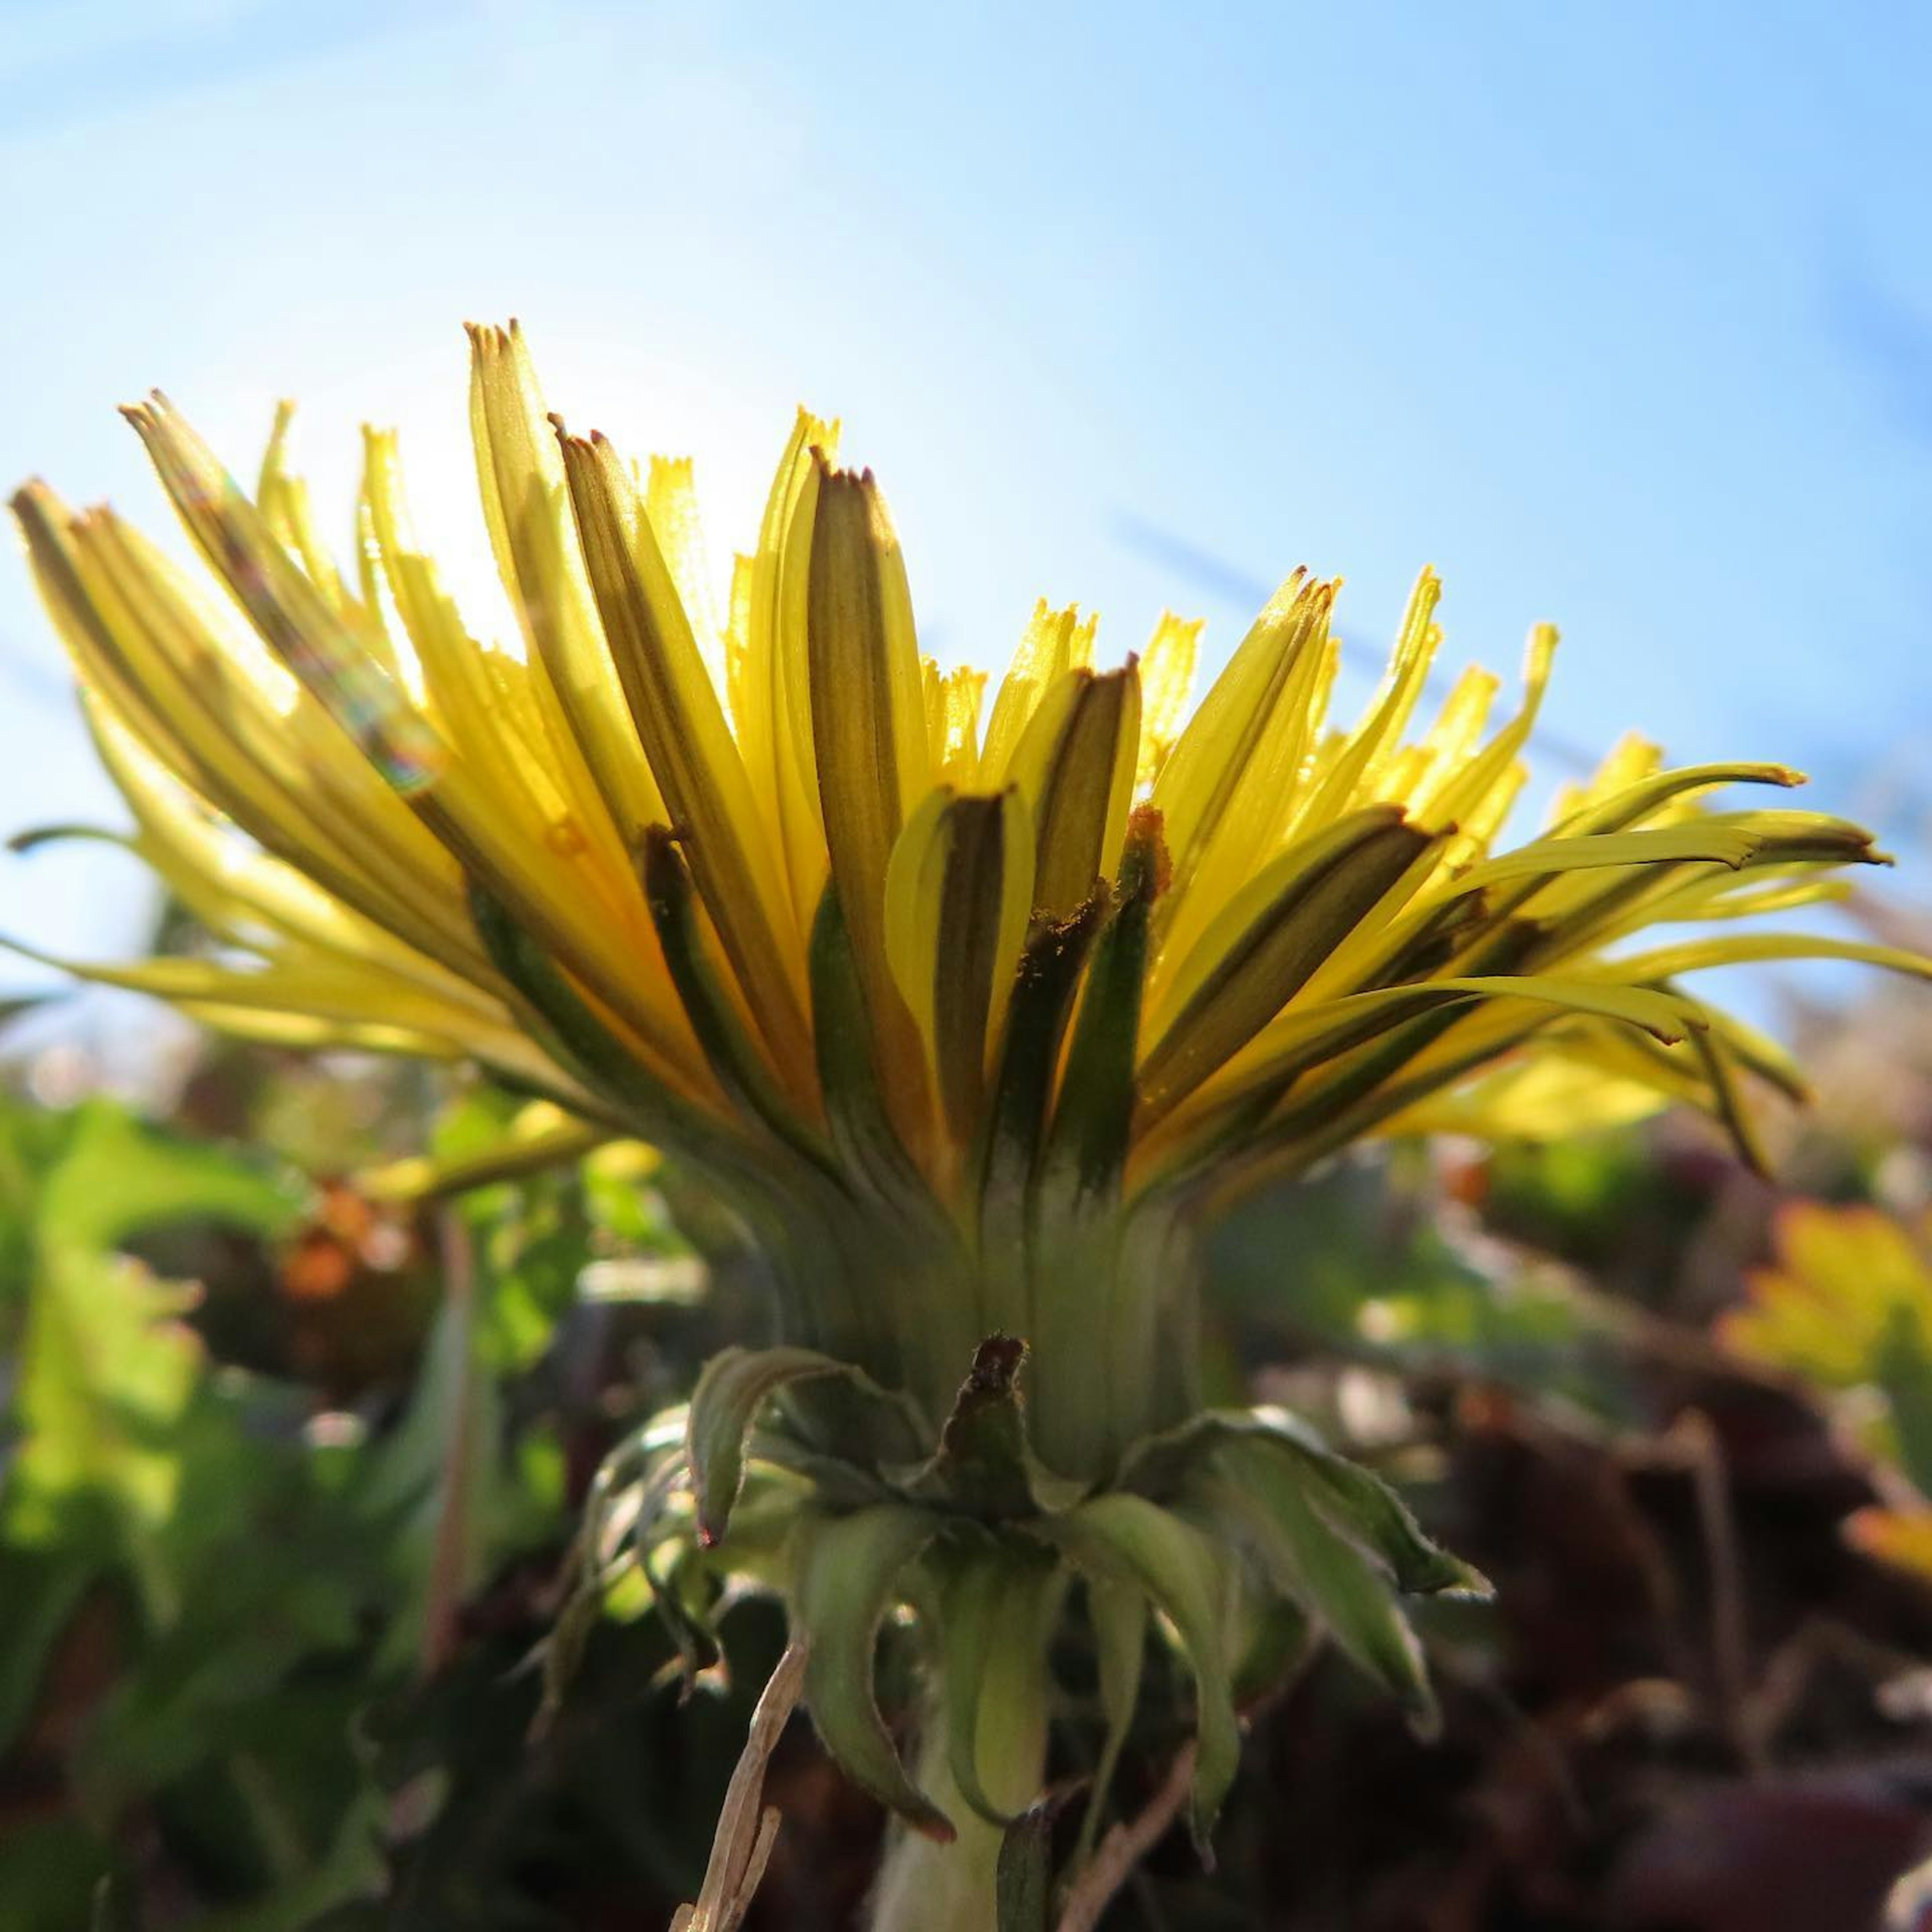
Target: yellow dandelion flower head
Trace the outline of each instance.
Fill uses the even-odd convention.
[[[1777,1047],[1683,988],[1700,969],[1733,961],[1844,955],[1925,972],[1924,962],[1875,946],[1742,927],[1637,944],[1645,930],[1787,910],[1841,895],[1843,868],[1876,856],[1858,827],[1820,814],[1712,803],[1723,787],[1790,787],[1796,774],[1760,763],[1667,768],[1648,742],[1626,740],[1528,842],[1497,850],[1550,668],[1555,633],[1533,633],[1520,704],[1492,724],[1498,681],[1472,670],[1425,718],[1439,584],[1420,576],[1377,694],[1352,726],[1330,723],[1335,585],[1298,570],[1268,603],[1190,714],[1200,626],[1164,616],[1144,650],[1100,668],[1093,620],[1040,605],[999,681],[922,657],[900,544],[873,476],[835,466],[836,425],[800,414],[721,623],[714,620],[688,463],[632,464],[549,413],[517,327],[471,329],[470,411],[485,524],[521,639],[479,641],[412,537],[394,437],[368,430],[352,571],[320,542],[280,418],[251,496],[160,396],[127,411],[215,584],[190,580],[110,510],[70,511],[39,482],[14,498],[35,579],[73,659],[92,732],[134,817],[134,844],[220,943],[215,952],[74,970],[161,995],[206,1022],[266,1039],[472,1059],[594,1130],[647,1137],[709,1174],[762,1227],[855,1209],[944,1228],[982,1279],[1048,1228],[1208,1202],[1374,1133],[1624,1107],[1634,1091],[1703,1105],[1750,1144],[1740,1072],[1799,1085]],[[1015,1313],[991,1288],[958,1330],[967,1344]]]

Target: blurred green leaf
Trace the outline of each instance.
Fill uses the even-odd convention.
[[[1217,1228],[1209,1252],[1211,1307],[1246,1338],[1241,1354],[1278,1355],[1283,1342],[1385,1366],[1402,1374],[1430,1374],[1495,1382],[1616,1426],[1642,1419],[1625,1338],[1602,1301],[1579,1294],[1554,1270],[1478,1264],[1444,1234],[1432,1199],[1406,1191],[1386,1163],[1340,1163],[1318,1179],[1258,1197]],[[1226,1397],[1244,1402],[1249,1392],[1237,1382]]]

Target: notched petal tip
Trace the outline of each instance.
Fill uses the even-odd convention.
[[[878,504],[880,490],[874,471],[869,466],[841,466],[823,442],[814,440],[808,445],[807,454],[818,475],[820,488],[851,489],[872,504]]]
[[[466,322],[464,326],[474,356],[479,361],[488,361],[507,356],[511,352],[513,340],[512,332],[496,323]]]

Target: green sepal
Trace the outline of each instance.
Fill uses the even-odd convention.
[[[1233,1686],[1238,1708],[1246,1709],[1253,1702],[1280,1691],[1319,1649],[1322,1633],[1298,1601],[1272,1592],[1257,1597],[1250,1592],[1242,1603]]]
[[[537,1654],[541,1670],[541,1690],[538,1708],[530,1721],[530,1736],[533,1742],[547,1736],[562,1708],[570,1685],[580,1670],[590,1640],[602,1618],[604,1592],[601,1580],[581,1576],[566,1598]]]
[[[1209,1412],[1139,1444],[1120,1471],[1120,1486],[1159,1499],[1184,1490],[1193,1474],[1216,1464],[1267,1490],[1283,1483],[1298,1486],[1311,1506],[1334,1528],[1362,1545],[1387,1565],[1400,1591],[1412,1594],[1442,1594],[1486,1601],[1494,1592],[1481,1574],[1428,1538],[1402,1498],[1370,1469],[1327,1448],[1306,1425],[1280,1410]]]
[[[674,832],[655,824],[644,831],[640,868],[648,908],[676,991],[711,1070],[728,1097],[814,1166],[829,1170],[829,1153],[777,1089],[764,1054],[746,1032],[706,947],[692,875]]]
[[[937,1618],[943,1663],[940,1681],[950,1774],[961,1795],[974,1810],[994,1825],[1007,1826],[1018,1814],[1003,1807],[987,1790],[980,1773],[980,1739],[983,1724],[1002,1724],[1037,1718],[1040,1689],[1036,1674],[1044,1646],[1045,1631],[1063,1601],[1065,1574],[1049,1553],[1028,1539],[958,1537],[928,1551],[920,1568],[936,1588]]]
[[[1143,1673],[1148,1616],[1146,1594],[1136,1584],[1096,1576],[1088,1580],[1088,1614],[1095,1639],[1100,1702],[1106,1728],[1078,1838],[1075,1864],[1082,1867],[1092,1852],[1113,1778],[1137,1707]]]
[[[1004,1826],[1012,1820],[986,1792],[979,1777],[976,1742],[979,1688],[998,1634],[998,1604],[1007,1576],[996,1552],[960,1552],[953,1562],[944,1561],[936,1552],[927,1564],[939,1571],[939,1624],[944,1661],[942,1682],[950,1773],[959,1792],[972,1809],[992,1823]]]
[[[1099,891],[1064,920],[1036,918],[1022,952],[1009,1002],[980,1161],[990,1246],[1000,1252],[1019,1226],[1026,1188],[1034,1170],[1063,1036],[1083,968],[1104,915],[1105,894]]]
[[[688,1406],[686,1439],[700,1541],[708,1548],[722,1538],[743,1479],[746,1442],[760,1412],[779,1392],[803,1381],[834,1378],[844,1384],[862,1409],[876,1412],[895,1431],[912,1428],[911,1409],[901,1398],[884,1390],[854,1366],[812,1349],[788,1346],[754,1352],[734,1345],[720,1352],[705,1364]]]
[[[1126,1161],[1132,1121],[1142,1002],[1149,946],[1150,916],[1162,868],[1157,821],[1137,819],[1130,830],[1111,918],[1096,946],[1068,1053],[1065,1075],[1042,1160],[1041,1190],[1067,1202],[1113,1195]]]
[[[999,1850],[995,1880],[996,1932],[1048,1932],[1052,1875],[1053,1814],[1045,1802],[1035,1804],[1007,1825]]]
[[[1089,1577],[1139,1588],[1172,1624],[1196,1682],[1198,1753],[1190,1808],[1190,1822],[1197,1851],[1204,1863],[1212,1865],[1211,1828],[1238,1768],[1241,1745],[1223,1634],[1222,1604],[1232,1580],[1225,1549],[1215,1538],[1144,1497],[1123,1492],[1097,1496],[1068,1513],[1028,1526],[1029,1532],[1055,1546]]]
[[[676,1549],[667,1573],[661,1574],[648,1547],[639,1550],[639,1564],[651,1593],[654,1609],[678,1652],[681,1682],[680,1701],[688,1698],[700,1675],[718,1666],[723,1657],[722,1643],[711,1619],[722,1588],[698,1550],[687,1544]]]
[[[610,1031],[542,946],[490,894],[472,884],[469,896],[472,922],[492,964],[552,1034],[560,1059],[578,1072],[586,1087],[615,1108],[619,1118],[645,1137],[676,1147],[688,1158],[728,1180],[754,1180],[762,1192],[770,1183],[752,1164],[749,1150],[741,1141],[640,1066],[634,1057]]]
[[[569,1590],[541,1650],[542,1696],[530,1728],[532,1737],[543,1736],[554,1722],[603,1612],[607,1588],[601,1558],[607,1527],[622,1481],[643,1478],[648,1467],[656,1424],[632,1432],[606,1456],[592,1479],[564,1572]],[[652,1504],[647,1485],[646,1496],[630,1537],[648,1538]]]
[[[1027,1352],[1024,1342],[998,1334],[981,1341],[946,1423],[936,1452],[921,1464],[886,1471],[895,1488],[911,1500],[952,1509],[986,1521],[1007,1520],[1070,1508],[1087,1494],[1090,1485],[1055,1474],[1042,1464],[1031,1448],[1016,1378]]]
[[[1191,1486],[1188,1513],[1206,1536],[1246,1543],[1272,1587],[1297,1601],[1324,1628],[1345,1656],[1407,1708],[1419,1732],[1432,1735],[1438,1716],[1418,1643],[1402,1612],[1390,1578],[1382,1566],[1316,1511],[1303,1485],[1285,1464],[1255,1465],[1263,1480],[1256,1481],[1217,1472],[1200,1478]]]
[[[745,1454],[747,1463],[760,1464],[802,1479],[809,1486],[814,1502],[834,1510],[849,1511],[873,1503],[894,1499],[892,1489],[878,1474],[843,1456],[812,1447],[782,1427],[763,1428],[754,1426],[746,1440]],[[733,1511],[733,1544],[736,1550],[739,1510]]]
[[[901,1206],[923,1199],[927,1192],[889,1112],[874,1057],[873,1033],[857,956],[836,884],[829,881],[821,894],[813,924],[808,953],[808,978],[818,1069],[832,1142],[844,1165],[888,1201]]]
[[[950,1820],[909,1778],[879,1714],[873,1689],[875,1639],[879,1624],[895,1599],[899,1575],[938,1534],[944,1520],[935,1513],[899,1504],[880,1504],[844,1516],[809,1516],[799,1525],[799,1560],[791,1607],[796,1628],[808,1646],[805,1696],[826,1749],[855,1781],[926,1834],[947,1844],[957,1835]]]

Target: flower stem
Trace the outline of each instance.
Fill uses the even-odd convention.
[[[928,1690],[915,1772],[916,1780],[957,1828],[956,1840],[943,1845],[896,1822],[892,1828],[868,1921],[873,1932],[995,1932],[997,1874],[1004,1830],[975,1810],[960,1792],[952,1774],[950,1744],[941,1687],[936,1678]],[[1012,1586],[1017,1598],[1004,1641],[988,1658],[977,1688],[975,1745],[978,1778],[986,1798],[999,1810],[1016,1816],[1034,1802],[1045,1782],[1049,1702],[1046,1643],[1063,1592],[1051,1577],[1032,1588],[1017,1577]]]

